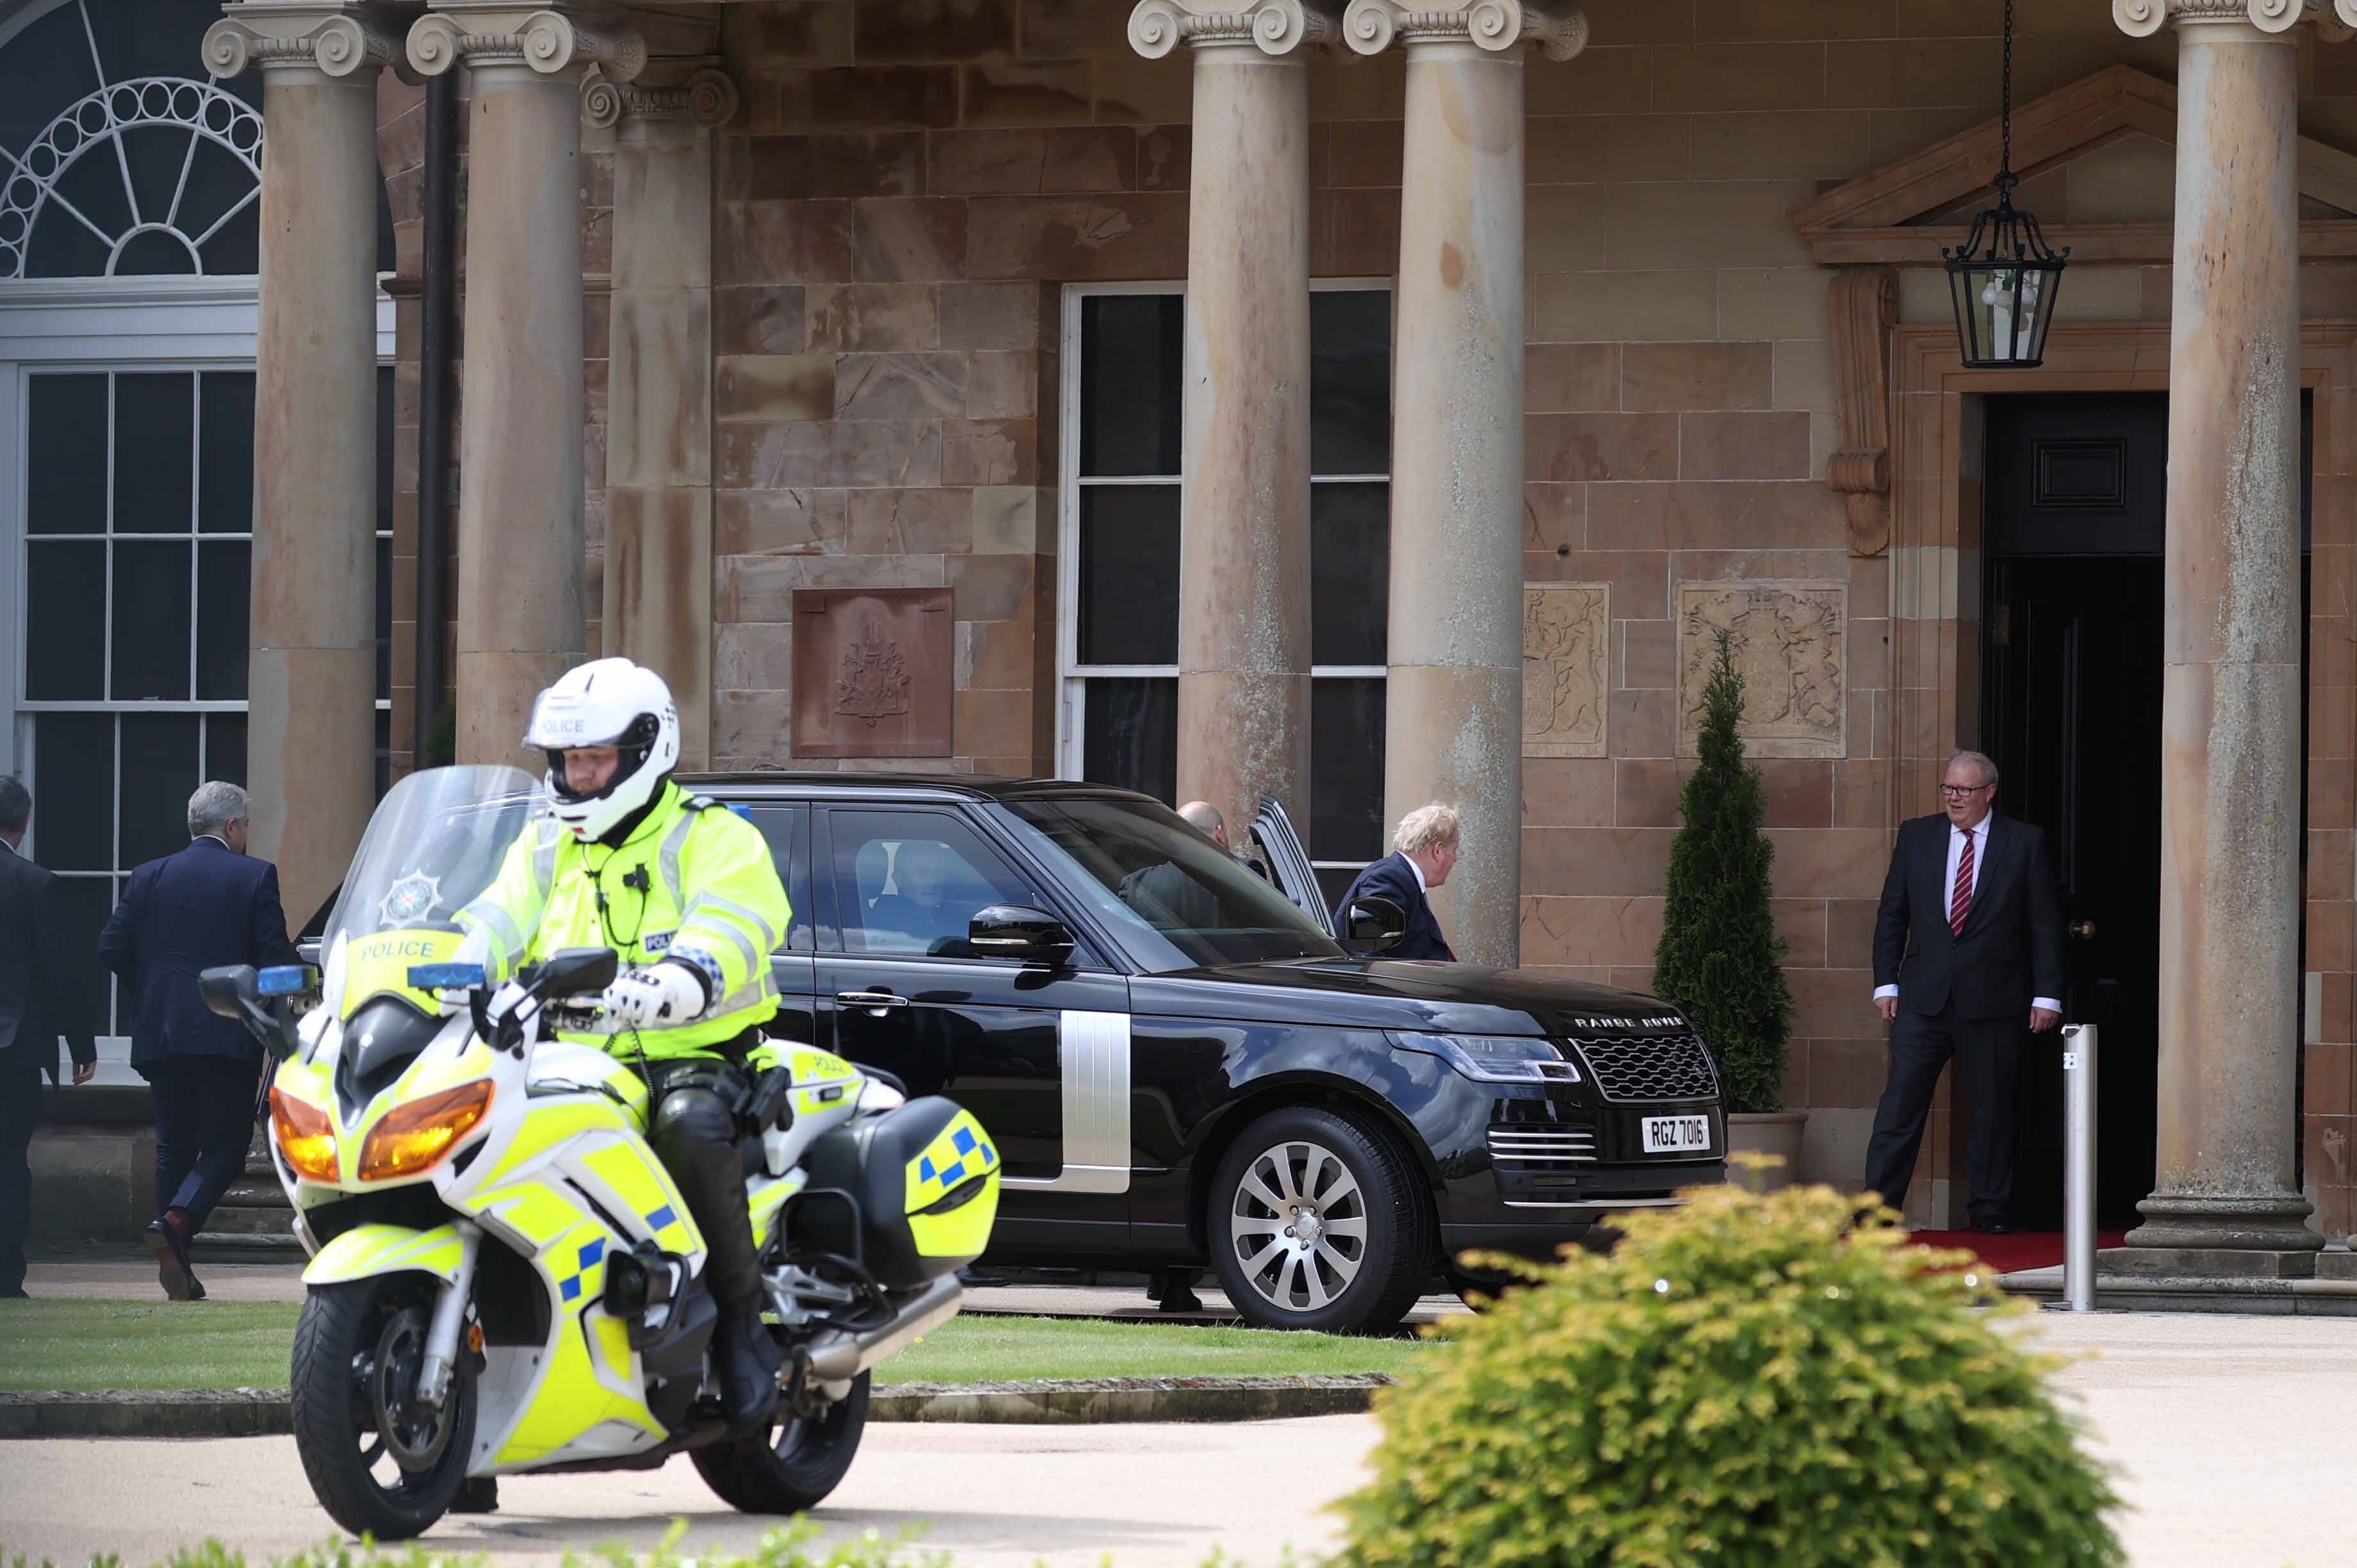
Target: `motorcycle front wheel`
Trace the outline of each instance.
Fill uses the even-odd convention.
[[[797,1418],[786,1413],[763,1431],[752,1431],[692,1450],[689,1457],[716,1495],[740,1512],[791,1515],[815,1508],[841,1483],[856,1457],[866,1421],[870,1392],[870,1374],[862,1372],[854,1382],[850,1393],[816,1418]]]
[[[291,1370],[292,1423],[299,1455],[317,1498],[332,1519],[351,1534],[394,1541],[417,1536],[438,1520],[457,1498],[473,1445],[477,1402],[471,1359],[462,1354],[439,1410],[428,1410],[415,1400],[417,1379],[438,1284],[428,1275],[405,1273],[312,1288],[299,1317]]]

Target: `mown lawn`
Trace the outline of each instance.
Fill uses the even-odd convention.
[[[289,1382],[289,1359],[298,1307],[291,1304],[136,1302],[44,1297],[0,1302],[0,1391],[284,1387]]]
[[[959,1317],[877,1369],[877,1381],[965,1382],[1052,1378],[1331,1374],[1403,1371],[1425,1348],[1415,1340],[1276,1333],[1247,1328],[971,1316]],[[286,1304],[239,1303],[181,1304],[48,1298],[0,1302],[0,1391],[285,1387],[297,1306]]]
[[[1404,1371],[1426,1348],[1418,1340],[1280,1332],[1249,1328],[963,1315],[877,1369],[877,1380],[958,1382],[1074,1378],[1329,1374]]]

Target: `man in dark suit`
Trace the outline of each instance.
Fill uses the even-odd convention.
[[[59,1079],[60,1035],[70,1043],[75,1085],[88,1083],[95,1069],[95,1052],[85,997],[76,986],[55,895],[56,876],[19,854],[32,807],[30,794],[15,777],[0,776],[0,1298],[23,1297],[26,1268],[23,1249],[30,1217],[29,1142],[38,1114],[41,1075]]]
[[[1902,1208],[1937,1079],[1952,1055],[1971,1109],[1967,1160],[1972,1222],[1986,1234],[2008,1234],[2013,1168],[2013,1110],[2024,1031],[2045,1033],[2060,1022],[2064,976],[2060,891],[2041,829],[1994,812],[1998,769],[1981,753],[1963,751],[1951,757],[1943,779],[1943,813],[1902,822],[1878,913],[1873,949],[1875,1005],[1890,1026],[1889,1075],[1877,1114],[1867,1156],[1865,1184],[1894,1208]]]
[[[245,855],[247,810],[244,790],[226,782],[208,782],[190,798],[187,821],[192,842],[182,851],[135,868],[101,937],[100,957],[123,982],[130,1004],[134,1066],[150,1083],[156,1130],[156,1200],[158,1215],[146,1234],[166,1294],[174,1300],[201,1299],[204,1293],[190,1266],[188,1249],[228,1186],[242,1174],[253,1128],[263,1057],[261,1047],[239,1023],[210,1014],[199,995],[197,978],[205,968],[239,964],[292,964],[299,959],[288,940],[274,865]]]
[[[1454,961],[1454,955],[1431,911],[1427,890],[1443,886],[1457,863],[1460,845],[1460,818],[1455,807],[1435,802],[1408,812],[1394,830],[1394,853],[1365,867],[1352,882],[1331,917],[1336,936],[1347,935],[1347,913],[1351,901],[1369,895],[1387,898],[1404,909],[1406,918],[1404,940],[1384,957]]]

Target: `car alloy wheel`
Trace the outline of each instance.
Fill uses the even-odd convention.
[[[1264,1300],[1283,1310],[1296,1313],[1323,1310],[1345,1294],[1358,1277],[1367,1254],[1368,1218],[1365,1196],[1347,1165],[1332,1150],[1308,1141],[1288,1141],[1261,1152],[1234,1190],[1229,1219],[1231,1240],[1246,1282]]]
[[[1245,1322],[1260,1326],[1343,1333],[1388,1332],[1407,1314],[1439,1261],[1431,1201],[1405,1149],[1371,1116],[1322,1106],[1287,1106],[1265,1113],[1241,1131],[1218,1160],[1201,1212],[1204,1243],[1222,1287]]]

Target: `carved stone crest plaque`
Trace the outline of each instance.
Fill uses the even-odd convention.
[[[1601,583],[1540,583],[1524,585],[1523,755],[1527,757],[1606,757],[1609,630],[1609,585]]]
[[[792,597],[792,729],[794,756],[811,758],[947,757],[952,754],[953,621],[950,589],[797,589]]]
[[[1716,653],[1716,635],[1721,628],[1731,633],[1736,664],[1745,680],[1746,713],[1740,730],[1751,757],[1841,757],[1846,756],[1846,585],[1822,582],[1684,583],[1678,593],[1678,757],[1695,757],[1705,688]]]

